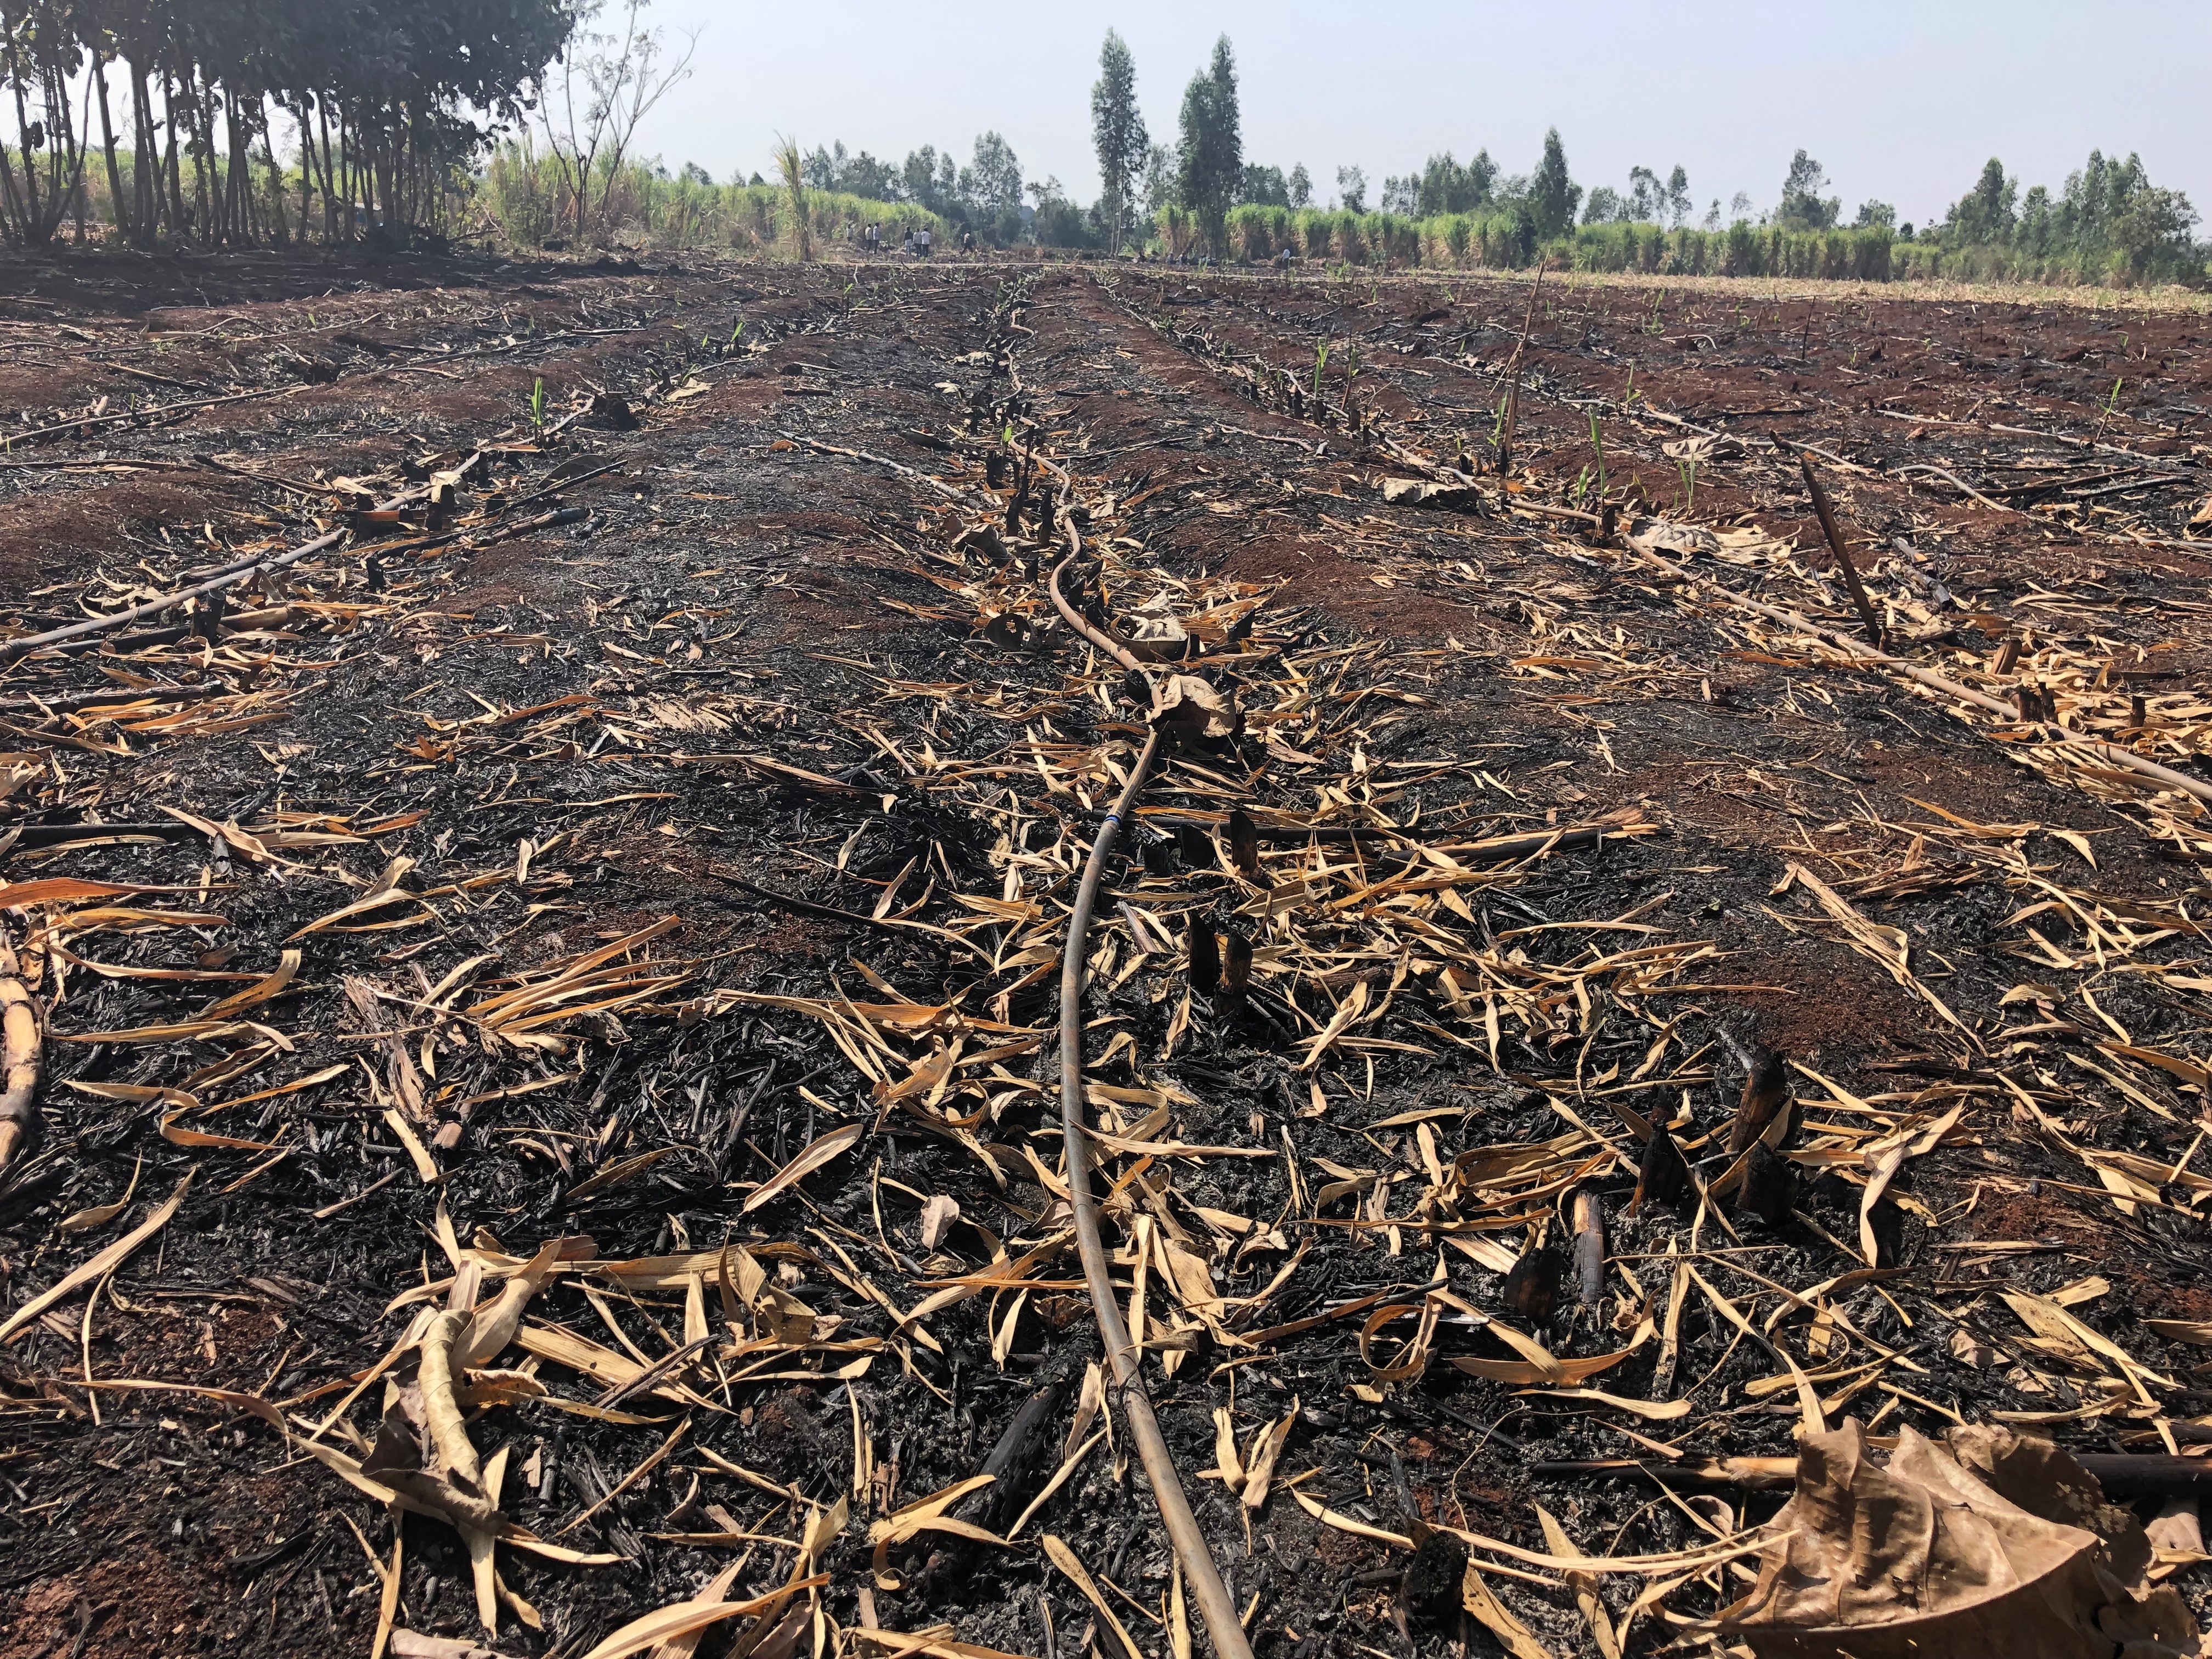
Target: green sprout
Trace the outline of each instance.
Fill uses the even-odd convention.
[[[737,345],[745,325],[744,319],[740,316],[732,331],[729,344],[733,348]]]
[[[542,438],[544,429],[544,414],[546,404],[544,385],[542,376],[535,380],[530,404],[531,418],[534,428]]]
[[[1317,344],[1313,394],[1317,400],[1322,395],[1322,377],[1328,356],[1328,347],[1325,341]]]
[[[1590,434],[1595,458],[1599,500],[1602,501],[1607,492],[1607,482],[1603,453],[1601,423],[1595,410],[1592,410],[1589,414]]]
[[[1634,387],[1634,379],[1635,368],[1632,363],[1629,367],[1626,386],[1622,402],[1624,409],[1632,406],[1637,395]]]
[[[1693,459],[1677,462],[1678,471],[1683,487],[1683,511],[1686,514],[1693,510],[1696,465]]]
[[[2108,416],[2116,411],[2117,401],[2124,382],[2124,377],[2117,378],[2105,412]]]

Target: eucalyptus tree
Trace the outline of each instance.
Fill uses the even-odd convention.
[[[1149,135],[1136,104],[1134,61],[1122,37],[1109,28],[1101,51],[1099,78],[1091,92],[1094,146],[1103,183],[1099,208],[1107,225],[1109,253],[1118,253],[1131,216],[1131,205],[1137,182],[1143,173],[1150,146]]]
[[[1218,258],[1225,248],[1225,220],[1243,177],[1237,80],[1232,46],[1225,34],[1218,38],[1208,69],[1197,73],[1188,86],[1181,111],[1177,192],[1182,204],[1196,214],[1212,252]]]

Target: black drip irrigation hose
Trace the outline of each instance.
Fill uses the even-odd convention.
[[[1240,1617],[1195,1520],[1140,1376],[1141,1349],[1133,1343],[1116,1297],[1091,1183],[1091,1150],[1085,1115],[1082,1005],[1086,976],[1087,933],[1104,871],[1122,827],[1152,771],[1161,742],[1157,726],[1150,732],[1121,794],[1100,825],[1078,889],[1063,953],[1060,997],[1060,1092],[1068,1188],[1079,1251],[1116,1395],[1177,1559],[1218,1659],[1252,1659],[1252,1650]],[[1064,508],[1071,491],[1067,474],[1045,462],[1062,479],[1062,522],[1071,550],[1048,577],[1048,597],[1072,629],[1127,668],[1141,675],[1144,666],[1134,655],[1085,620],[1060,592],[1060,575],[1082,553],[1079,536]]]

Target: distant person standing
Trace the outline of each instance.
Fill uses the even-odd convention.
[[[902,244],[902,253],[910,256],[915,252],[915,233],[909,228],[905,234]]]
[[[927,258],[930,252],[932,239],[932,233],[925,226],[916,232],[915,241],[918,252],[921,257]]]
[[[962,250],[963,253],[972,256],[976,251],[976,241],[972,230],[963,230],[962,237]]]

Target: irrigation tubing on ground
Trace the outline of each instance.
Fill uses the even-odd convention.
[[[1122,791],[1099,828],[1077,892],[1064,947],[1060,992],[1060,1091],[1069,1194],[1079,1250],[1114,1387],[1184,1578],[1199,1607],[1218,1659],[1252,1659],[1252,1650],[1236,1607],[1194,1516],[1143,1383],[1139,1350],[1132,1344],[1115,1291],[1091,1185],[1091,1148],[1085,1114],[1082,1005],[1086,974],[1086,937],[1102,878],[1122,824],[1141,791],[1158,755],[1161,735],[1156,726],[1150,732]],[[1135,655],[1086,622],[1060,592],[1060,575],[1081,553],[1080,536],[1065,512],[1061,513],[1070,551],[1051,571],[1047,585],[1052,602],[1070,627],[1133,672],[1144,672]]]

